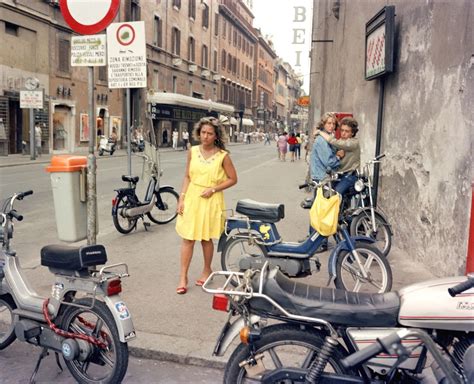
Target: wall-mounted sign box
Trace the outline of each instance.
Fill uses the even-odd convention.
[[[365,80],[371,80],[394,71],[394,48],[395,26],[395,6],[386,6],[381,10],[370,20],[366,24],[365,65]]]

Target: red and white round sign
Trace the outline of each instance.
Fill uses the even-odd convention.
[[[76,32],[85,35],[95,34],[106,29],[109,24],[113,21],[118,11],[120,4],[120,0],[60,0],[60,8],[64,18],[68,25]]]

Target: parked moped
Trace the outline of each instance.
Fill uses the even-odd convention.
[[[110,153],[112,156],[116,149],[116,143],[114,139],[110,137],[106,139],[106,136],[102,135],[100,137],[99,143],[99,147],[98,152],[99,156],[103,156],[104,152]]]
[[[163,172],[158,169],[157,161],[153,160],[150,154],[151,150],[145,150],[144,154],[138,156],[143,157],[145,164],[145,168],[149,171],[150,177],[144,200],[141,202],[136,193],[136,187],[139,180],[139,176],[132,176],[122,175],[122,181],[129,183],[130,187],[116,189],[116,195],[112,201],[112,217],[115,228],[122,234],[127,234],[136,228],[138,219],[142,219],[144,223],[145,231],[150,224],[144,221],[145,214],[152,222],[159,224],[165,224],[170,222],[177,217],[177,208],[179,195],[172,186],[168,185],[160,186],[159,179]]]
[[[239,333],[242,341],[234,350],[227,363],[224,378],[225,384],[256,383],[417,383],[421,382],[420,374],[435,359],[431,367],[436,375],[442,373],[436,380],[441,383],[471,383],[473,368],[465,371],[466,353],[474,348],[474,275],[437,279],[408,286],[399,291],[382,294],[357,293],[308,285],[288,278],[276,268],[265,263],[261,270],[248,270],[244,272],[214,271],[203,285],[203,290],[214,295],[213,309],[228,312],[229,317],[216,343],[213,355],[222,356]],[[397,338],[401,339],[401,347],[396,348]],[[426,332],[417,332],[418,327]],[[428,333],[430,341],[424,337]]]
[[[54,277],[51,295],[47,298],[38,296],[30,286],[22,273],[18,256],[10,247],[10,241],[13,237],[13,218],[20,222],[24,218],[14,208],[14,202],[34,193],[29,191],[15,194],[5,202],[0,217],[2,250],[0,254],[0,351],[17,339],[43,348],[31,378],[33,382],[42,360],[51,351],[55,351],[57,363],[61,368],[57,354],[61,354],[70,373],[80,383],[118,383],[122,381],[128,367],[128,342],[136,337],[135,331],[130,313],[126,305],[119,295],[122,290],[121,279],[129,276],[127,264],[122,263],[95,268],[107,262],[106,249],[101,245],[92,245],[77,247],[58,245],[49,245],[41,248],[41,265],[49,268]]]
[[[225,225],[225,230],[218,243],[218,251],[221,251],[221,267],[227,271],[243,271],[247,269],[261,268],[267,260],[274,266],[279,266],[282,272],[289,277],[303,277],[311,275],[319,271],[321,265],[316,253],[327,237],[320,234],[312,229],[312,233],[304,241],[296,243],[283,241],[277,229],[275,224],[284,217],[284,205],[262,203],[246,199],[238,201],[235,211],[245,216],[232,216],[227,219]],[[329,257],[329,267],[330,283],[333,279],[337,288],[353,291],[376,292],[380,293],[390,291],[392,284],[392,274],[390,266],[380,251],[372,245],[373,239],[362,236],[351,237],[345,223],[340,223],[335,236],[339,240]],[[331,191],[331,178],[318,184]]]

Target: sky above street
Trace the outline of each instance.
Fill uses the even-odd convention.
[[[289,63],[297,73],[301,74],[304,82],[303,87],[308,94],[309,90],[310,66],[309,52],[311,43],[312,9],[313,0],[253,0],[254,27],[260,28],[263,36],[269,36],[273,42],[275,50],[278,56]]]

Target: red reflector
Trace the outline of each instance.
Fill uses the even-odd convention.
[[[118,294],[122,291],[121,282],[121,280],[119,279],[114,279],[108,283],[107,290],[107,296],[112,296]]]
[[[221,294],[216,294],[213,296],[213,300],[212,307],[213,309],[221,311],[228,312],[229,308],[229,300],[228,296]]]
[[[116,206],[115,205],[117,201],[118,200],[114,197],[112,200],[112,206]]]

